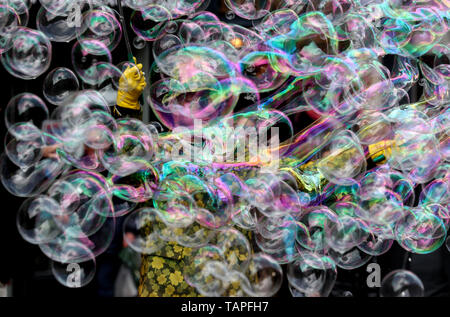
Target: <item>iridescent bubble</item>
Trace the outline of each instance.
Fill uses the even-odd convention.
[[[30,93],[22,93],[12,98],[9,102],[6,108],[5,113],[5,123],[8,128],[13,125],[17,123],[24,123],[29,122],[33,124],[38,128],[42,127],[43,122],[49,118],[49,112],[47,107],[40,97]]]
[[[99,74],[101,74],[102,68],[105,63],[110,64],[112,60],[111,53],[107,46],[101,41],[94,39],[85,39],[75,43],[72,50],[72,64],[76,73],[87,83],[94,82],[94,84],[98,82]]]
[[[366,161],[364,152],[356,136],[347,130],[338,134],[330,141],[329,146],[325,149],[323,149],[324,155],[322,159],[318,162],[318,167],[322,174],[333,183],[345,185],[349,183],[349,178],[353,178],[366,171]]]
[[[15,35],[15,33],[19,24],[20,19],[16,11],[10,5],[0,4],[0,53],[3,53],[7,51],[14,45],[12,40]]]
[[[293,298],[294,297],[306,297],[304,293],[298,290],[293,286],[291,285],[293,284],[288,283],[289,285],[289,290]]]
[[[5,153],[13,163],[22,168],[27,168],[38,162],[42,156],[42,152],[41,150],[44,145],[44,139],[41,131],[37,127],[30,123],[17,123],[9,128],[6,136],[5,137]]]
[[[421,192],[419,199],[421,205],[426,205],[431,203],[435,203],[448,204],[450,201],[450,190],[448,181],[444,179],[436,179],[427,185]]]
[[[84,235],[81,231],[79,236],[74,235],[75,231],[75,228],[67,228],[66,232],[70,234],[67,235],[63,234],[54,239],[50,242],[40,244],[39,246],[42,252],[53,261],[63,263],[80,263],[92,261],[93,257],[104,253],[111,243],[114,232],[115,221],[111,217],[111,220],[104,223],[104,224],[95,234],[88,236]]]
[[[78,288],[83,287],[90,283],[94,279],[96,271],[96,264],[95,257],[92,253],[92,260],[86,261],[79,263],[63,263],[52,261],[51,265],[52,273],[56,280],[64,286],[71,288]],[[80,246],[80,248],[87,248],[84,246]]]
[[[162,10],[162,15],[158,18],[156,16],[156,22],[151,8],[140,11],[136,11],[132,13],[131,18],[131,26],[136,35],[148,41],[153,41],[163,36],[166,32],[164,27],[165,23],[164,21],[170,19],[171,13],[165,9]]]
[[[78,13],[84,12],[92,8],[92,0],[73,0],[69,1],[65,0],[60,0],[56,1],[52,0],[40,0],[40,3],[46,10],[54,15],[69,16],[71,21],[74,22],[79,18],[81,18],[76,16],[77,12]]]
[[[236,17],[235,16],[234,12],[230,11],[226,13],[226,17],[228,20],[232,20]]]
[[[88,40],[94,40],[102,42],[110,51],[113,51],[119,44],[122,37],[122,28],[116,12],[112,10],[108,12],[103,10],[92,10],[83,16],[83,22],[80,28],[77,29],[77,37],[79,41]]]
[[[272,1],[270,0],[242,1],[230,0],[226,0],[225,3],[235,14],[242,18],[247,19],[258,19],[263,17],[268,14],[271,6]]]
[[[216,244],[221,250],[226,260],[225,264],[231,269],[236,269],[241,271],[248,267],[251,256],[251,250],[249,242],[247,238],[241,233],[235,229],[222,229],[218,234],[216,240]]]
[[[338,216],[332,211],[325,206],[319,206],[308,210],[301,216],[300,221],[306,226],[305,230],[298,230],[296,240],[302,247],[310,250],[316,252],[323,250],[327,247],[326,237],[326,233],[329,229],[333,222],[338,222]]]
[[[51,41],[67,43],[76,38],[77,31],[77,27],[75,24],[71,24],[68,19],[68,16],[64,15],[56,15],[48,11],[43,7],[41,7],[38,13],[36,21],[37,29],[45,34]]]
[[[172,18],[172,14],[169,6],[165,6],[157,4],[150,4],[141,9],[141,13],[144,18],[158,23],[159,22],[170,20]]]
[[[367,240],[362,243],[359,245],[357,247],[364,252],[370,255],[376,256],[381,255],[389,251],[392,246],[394,241],[390,239],[386,239],[381,237],[374,234],[370,234]]]
[[[200,24],[194,22],[188,21],[183,21],[178,32],[178,34],[181,40],[185,43],[203,43],[205,40],[205,33],[202,28]]]
[[[270,257],[264,254],[255,254],[250,258],[246,275],[248,277],[250,288],[246,290],[245,282],[243,285],[244,291],[251,296],[261,297],[259,296],[270,297],[277,293],[281,286],[283,278],[283,272],[280,265]]]
[[[157,214],[155,210],[151,208],[141,208],[128,215],[124,223],[123,231],[124,239],[129,246],[135,251],[144,254],[152,254],[164,247],[166,243],[160,238],[159,232],[163,227],[157,218]]]
[[[100,152],[100,159],[104,167],[110,172],[120,176],[126,176],[132,174],[146,166],[147,162],[153,155],[153,144],[152,135],[149,129],[141,121],[133,119],[121,119],[117,121],[118,127],[117,131],[114,132],[114,139],[112,144]]]
[[[372,256],[362,251],[359,248],[355,247],[345,252],[337,252],[332,249],[330,249],[328,254],[335,262],[337,266],[343,269],[350,270],[355,269],[361,267],[366,264],[371,260]]]
[[[157,171],[149,162],[146,167],[133,174],[123,177],[112,175],[109,180],[113,195],[123,200],[137,203],[146,201],[153,197],[153,193],[157,188],[157,184],[159,180],[159,176]],[[116,209],[116,215],[118,214]],[[123,214],[119,214],[120,217]]]
[[[12,40],[12,45],[11,49],[1,56],[1,61],[6,70],[12,75],[19,78],[27,80],[35,79],[47,71],[50,65],[52,57],[52,46],[46,35],[42,32],[24,27],[18,27]]]
[[[46,99],[51,103],[55,105],[62,105],[72,93],[78,91],[79,87],[79,83],[76,76],[70,69],[61,67],[63,68],[57,68],[50,72],[47,76],[44,82],[43,92]]]
[[[334,261],[327,257],[312,253],[306,253],[301,256],[301,258],[288,265],[287,276],[290,285],[307,296],[310,297],[327,297],[330,293],[336,280],[337,273]]]
[[[25,200],[19,209],[17,215],[16,222],[18,230],[22,237],[28,242],[33,244],[37,244],[49,242],[61,234],[61,230],[57,224],[54,217],[61,213],[60,207],[56,201],[47,196],[38,196],[38,197]]]
[[[385,297],[424,297],[424,286],[422,282],[415,274],[410,271],[404,270],[397,270],[391,272],[383,278],[381,285],[380,292],[380,296]]]
[[[225,292],[227,280],[231,277],[226,275],[228,273],[226,269],[222,264],[224,257],[220,250],[215,246],[208,246],[210,245],[197,249],[191,257],[189,264],[184,267],[184,277],[187,283],[195,288],[201,294],[205,296],[220,296]]]
[[[366,226],[363,222],[356,218],[347,215],[345,216],[340,216],[338,222],[331,223],[326,233],[327,241],[328,245],[336,251],[344,253],[355,247],[364,241],[368,235]]]
[[[296,247],[296,238],[298,227],[298,225],[291,216],[279,214],[268,217],[264,217],[257,223],[257,233],[255,236],[256,243],[261,250],[269,255],[281,264],[286,264],[295,261],[300,255]]]
[[[178,23],[174,21],[170,21],[166,23],[165,30],[166,32],[171,34],[175,33],[178,29]]]
[[[86,75],[83,79],[83,88],[100,92],[103,97],[106,101],[109,106],[115,106],[117,103],[117,96],[119,89],[119,83],[123,73],[119,67],[111,64],[102,62],[98,64],[91,69],[91,73]]]
[[[12,7],[16,12],[19,17],[21,26],[27,26],[29,21],[29,8],[30,4],[28,0],[8,0],[8,5]]]
[[[142,38],[138,36],[136,36],[133,41],[133,45],[136,49],[140,50],[144,48],[146,44],[145,40]]]
[[[59,203],[61,209],[61,213],[71,213],[78,209],[80,202],[80,196],[76,189],[76,186],[70,182],[63,180],[59,180],[54,182],[47,192],[47,195],[54,200]]]
[[[83,79],[82,85],[84,89],[99,91],[109,106],[116,106],[117,102],[117,96],[119,89],[119,81],[123,74],[119,68],[114,65],[107,63],[102,62],[91,68],[90,70]]]
[[[279,87],[285,82],[289,73],[288,73],[286,65],[283,65],[283,58],[274,54],[268,54],[264,52],[253,52],[241,58],[240,64],[243,75],[255,84],[259,91],[264,92],[270,91]],[[262,47],[261,50],[265,51]]]
[[[150,5],[154,4],[154,2],[161,2],[163,1],[147,0],[125,0],[124,3],[129,7],[136,10],[142,9]]]
[[[442,219],[425,209],[420,207],[410,209],[401,222],[397,222],[395,229],[395,236],[397,241],[402,247],[411,252],[421,254],[428,254],[438,249],[444,242],[446,237],[447,231]]]

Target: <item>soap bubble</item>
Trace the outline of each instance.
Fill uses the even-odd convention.
[[[311,253],[305,253],[296,261],[288,265],[287,275],[290,285],[299,291],[304,293],[309,297],[327,297],[330,293],[336,280],[337,272],[335,264],[330,258]]]
[[[242,18],[249,19],[259,19],[263,17],[268,14],[271,6],[272,1],[270,0],[243,1],[230,0],[226,0],[225,3],[235,14]]]
[[[94,255],[92,253],[92,259],[81,263],[63,263],[52,261],[51,265],[52,273],[56,280],[64,286],[71,288],[78,288],[83,287],[90,283],[94,279],[96,271],[96,263]],[[86,248],[86,247],[80,244],[80,248]]]
[[[18,230],[22,237],[28,242],[33,244],[37,244],[49,242],[61,234],[61,229],[56,222],[54,216],[61,214],[60,208],[57,202],[48,196],[38,196],[38,197],[25,200],[19,209],[16,222],[17,224]]]
[[[141,38],[147,41],[153,41],[157,39],[165,34],[165,28],[164,30],[165,21],[171,19],[171,13],[166,9],[162,7],[161,11],[157,11],[160,13],[156,17],[152,15],[154,12],[150,6],[148,9],[133,12],[131,16],[131,26],[136,35]]]
[[[337,266],[343,269],[350,270],[361,267],[366,264],[371,260],[372,256],[362,251],[359,248],[355,247],[345,252],[340,252],[330,249],[328,254],[335,262]]]
[[[30,197],[38,195],[47,189],[58,176],[68,168],[66,164],[57,159],[49,158],[42,159],[37,163],[26,168],[20,168],[11,161],[5,153],[0,158],[0,164],[1,172],[0,176],[3,186],[13,195],[21,197]]]
[[[5,140],[5,153],[13,163],[22,168],[30,167],[36,163],[41,159],[42,155],[41,149],[44,145],[44,139],[42,133],[37,127],[30,123],[17,123],[9,128]]]
[[[136,49],[140,50],[144,48],[146,44],[145,40],[142,38],[138,36],[136,36],[133,41],[133,44]]]
[[[82,84],[84,89],[93,90],[98,91],[103,97],[106,101],[109,106],[115,106],[117,103],[117,95],[119,88],[119,82],[122,75],[123,74],[119,67],[111,64],[102,62],[93,67],[89,70],[90,74],[86,73],[86,76],[83,77],[83,82]]]
[[[29,21],[29,11],[30,3],[28,3],[28,0],[8,0],[8,5],[12,7],[16,12],[19,17],[21,26],[27,26]]]
[[[41,7],[37,15],[36,23],[37,29],[43,33],[47,36],[49,40],[56,42],[67,43],[76,38],[77,30],[77,25],[71,25],[66,15],[56,15],[48,11],[43,7]]]
[[[5,123],[8,128],[13,125],[17,123],[25,123],[29,122],[35,125],[36,127],[41,128],[43,122],[49,118],[49,112],[47,107],[40,97],[30,93],[22,93],[12,98],[9,102],[6,108],[5,113]]]
[[[424,287],[422,281],[413,273],[409,271],[405,270],[397,270],[391,272],[387,275],[386,275],[382,281],[380,291],[380,296],[385,297],[424,297]]]
[[[209,0],[127,0],[133,50],[142,50],[152,41],[153,62],[144,95],[159,122],[145,123],[116,105],[122,73],[134,63],[114,61],[112,54],[125,35],[114,0],[4,0],[0,2],[0,54],[7,73],[24,80],[34,79],[48,71],[53,53],[60,54],[59,47],[70,45],[72,68],[54,67],[44,79],[43,100],[55,106],[48,109],[41,97],[25,91],[11,99],[5,109],[6,132],[0,163],[0,179],[7,192],[26,199],[17,212],[17,231],[28,242],[37,245],[50,260],[53,277],[65,287],[83,287],[95,278],[97,258],[114,242],[117,217],[127,217],[119,233],[128,247],[139,255],[181,256],[182,271],[171,277],[192,287],[193,291],[202,296],[275,296],[282,285],[285,264],[289,290],[294,297],[354,296],[348,288],[334,289],[338,269],[351,270],[363,267],[373,258],[389,251],[395,242],[408,253],[427,254],[449,245],[449,188],[450,126],[448,118],[450,51],[444,42],[448,29],[448,11],[440,2],[400,1],[312,1],[226,0],[220,18],[208,10]],[[424,296],[423,284],[410,272],[402,270],[389,273],[382,283],[381,296]],[[160,264],[143,257],[141,274],[148,274]],[[27,27],[31,5],[37,5],[36,30]],[[136,101],[135,91],[122,90],[121,97]],[[178,287],[165,289],[173,295],[181,292]],[[138,290],[143,297],[149,290],[144,286]],[[60,42],[52,48],[50,41]]]
[[[76,73],[87,83],[94,82],[94,84],[98,82],[98,78],[104,64],[110,64],[112,60],[111,53],[107,46],[101,41],[94,39],[84,39],[75,43],[72,50],[72,64]]]
[[[14,37],[20,22],[20,19],[16,11],[10,5],[0,4],[0,53],[3,53],[7,51],[14,45],[12,40]]]
[[[246,274],[250,283],[250,289],[244,289],[249,295],[259,297],[261,296],[268,297],[272,296],[277,293],[281,286],[283,279],[283,273],[280,265],[273,259],[269,256],[264,254],[256,254],[251,257]]]
[[[96,40],[101,42],[112,52],[119,44],[122,37],[122,27],[115,11],[111,10],[110,12],[102,10],[91,10],[83,16],[83,22],[80,28],[77,29],[77,37],[79,41],[90,40]]]
[[[55,105],[62,105],[72,93],[78,91],[79,87],[79,83],[76,76],[70,69],[61,67],[53,70],[48,74],[44,82],[43,92],[46,99],[51,103]]]
[[[235,16],[234,12],[230,11],[226,13],[226,17],[228,20],[232,20],[236,17]]]
[[[27,80],[35,79],[47,71],[50,65],[52,56],[52,46],[49,40],[45,34],[39,31],[24,27],[18,27],[12,40],[12,45],[11,49],[1,56],[1,61],[6,70],[15,77]]]
[[[129,246],[135,251],[144,254],[153,254],[162,248],[166,243],[161,239],[159,232],[165,227],[157,218],[157,214],[154,209],[148,208],[141,208],[128,215],[124,223],[123,231],[124,239]]]
[[[81,206],[80,211],[80,217],[75,216],[78,213],[73,213],[71,218],[62,218],[60,215],[58,224],[65,232],[49,242],[40,244],[39,246],[42,252],[53,261],[64,263],[82,263],[92,260],[92,254],[96,257],[105,252],[110,245],[114,236],[115,226],[115,218],[106,218],[101,216],[93,211],[94,207],[89,208]],[[89,216],[95,216],[94,220],[95,226],[89,223]],[[63,220],[67,221],[64,223],[60,222]]]

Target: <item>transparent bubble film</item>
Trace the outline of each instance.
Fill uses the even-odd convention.
[[[7,76],[31,85],[40,79],[40,93],[22,90],[4,102],[4,150],[0,157],[0,180],[7,192],[24,200],[16,212],[16,228],[24,240],[37,246],[51,261],[51,270],[56,280],[66,287],[83,287],[95,279],[98,257],[109,249],[116,234],[122,235],[126,246],[141,257],[156,256],[169,246],[186,250],[181,278],[201,296],[269,297],[278,294],[285,280],[293,297],[325,297],[332,294],[340,271],[359,269],[390,250],[394,243],[410,254],[429,254],[442,248],[450,253],[450,239],[447,235],[450,221],[450,92],[449,3],[445,1],[316,1],[224,0],[222,14],[209,9],[214,0],[122,0],[126,15],[121,17],[115,1],[93,0],[0,0],[0,60]],[[405,268],[384,274],[378,294],[385,297],[424,297],[424,285],[418,276]],[[146,60],[123,61],[115,54],[129,36],[135,56],[147,52]],[[139,109],[151,114],[151,122],[122,109],[134,96]],[[65,65],[52,64],[62,44],[69,47]],[[67,266],[81,271],[79,284],[69,283]],[[36,16],[30,16],[31,5],[36,7]]]

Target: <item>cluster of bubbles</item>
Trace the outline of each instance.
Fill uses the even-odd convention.
[[[95,258],[107,249],[113,238],[116,217],[126,216],[122,234],[130,248],[144,255],[153,254],[173,242],[193,250],[183,278],[202,295],[271,296],[279,292],[285,273],[293,296],[328,296],[336,283],[337,269],[355,270],[388,251],[395,241],[409,253],[428,254],[450,243],[447,233],[450,221],[449,118],[450,86],[448,34],[450,9],[445,1],[313,0],[224,0],[228,11],[225,22],[206,10],[209,0],[124,0],[133,13],[128,19],[136,37],[132,43],[139,50],[151,41],[153,60],[145,97],[159,122],[146,123],[132,118],[113,118],[120,77],[130,62],[113,63],[112,53],[124,35],[114,1],[86,0],[0,0],[0,49],[2,66],[13,76],[29,81],[46,73],[43,90],[45,100],[28,92],[12,97],[5,110],[6,127],[5,150],[0,159],[0,178],[7,191],[26,199],[17,214],[17,227],[25,240],[36,245],[53,261],[52,269],[58,281],[67,285],[68,264],[81,268],[81,286],[88,284],[95,274]],[[401,270],[389,273],[382,283],[381,296],[423,296],[423,284],[412,272]],[[70,42],[72,69],[61,67],[48,72],[52,57],[52,42]],[[250,130],[257,133],[263,152],[248,148],[241,136]],[[318,120],[298,133],[296,115],[305,112]],[[40,4],[35,30],[27,27],[30,6]],[[387,68],[380,59],[391,54],[394,66]],[[273,143],[275,137],[274,128],[283,131],[281,142]],[[232,23],[236,18],[247,20],[251,28]],[[409,97],[420,92],[416,102]],[[51,112],[46,103],[57,107]],[[284,274],[281,265],[288,265]]]

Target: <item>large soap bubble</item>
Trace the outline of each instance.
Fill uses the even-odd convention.
[[[383,280],[381,285],[380,294],[383,297],[424,297],[424,287],[422,281],[413,273],[409,271],[405,270],[395,270],[397,271],[390,272]]]
[[[47,71],[50,65],[52,57],[52,46],[48,38],[44,33],[25,27],[18,27],[12,39],[12,48],[1,56],[1,61],[6,70],[12,75],[19,78],[27,80],[35,79]]]
[[[30,93],[22,93],[12,98],[9,102],[6,108],[5,113],[5,121],[7,128],[17,123],[25,123],[30,122],[34,124],[38,128],[42,127],[43,122],[49,118],[49,111],[47,107],[40,97]]]
[[[76,92],[79,88],[79,84],[78,80],[76,76],[70,69],[64,67],[55,69],[49,73],[45,79],[44,83],[43,92],[46,99],[51,103],[55,105],[60,105],[64,103],[72,93]]]

